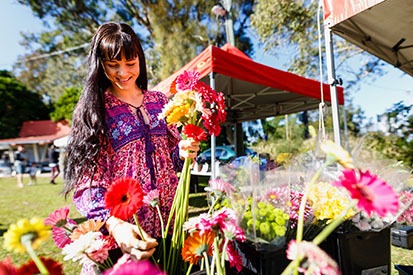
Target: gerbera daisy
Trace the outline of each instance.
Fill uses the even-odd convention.
[[[199,230],[189,235],[185,241],[182,250],[181,254],[183,259],[191,264],[197,264],[198,261],[203,258],[203,253],[205,253],[209,256],[212,256],[213,252],[212,247],[215,235],[211,231],[207,231],[201,236]]]
[[[303,273],[307,275],[318,274],[327,274],[336,275],[341,274],[337,264],[329,255],[317,246],[311,242],[303,241],[297,244],[296,240],[291,240],[288,246],[286,253],[288,259],[293,260],[297,258],[298,253],[304,257],[304,261],[307,268],[299,267],[298,271]]]
[[[63,275],[63,270],[62,263],[57,262],[53,259],[49,258],[40,257],[40,259],[43,263],[48,271],[50,275]],[[17,271],[17,275],[33,275],[40,274],[40,272],[38,268],[33,260],[30,260],[30,261],[20,267]]]
[[[12,258],[9,256],[7,256],[4,260],[0,261],[0,274],[3,275],[16,275],[17,269],[16,271],[16,267],[13,265]]]
[[[46,240],[50,237],[50,226],[46,226],[41,218],[34,217],[29,220],[27,219],[23,219],[19,220],[16,224],[12,224],[4,235],[4,242],[3,247],[8,250],[23,254],[27,251],[25,246],[22,242],[22,237],[30,239],[32,248],[35,249],[39,248],[41,243]]]
[[[100,229],[105,223],[100,220],[95,220],[91,219],[84,222],[77,227],[70,236],[71,241],[72,240],[75,240],[79,238],[80,236],[85,234],[88,232],[99,232]]]
[[[49,217],[44,220],[44,224],[47,225],[58,227],[62,227],[63,226],[67,223],[67,219],[69,212],[69,207],[66,206],[56,210],[52,213],[49,216]]]
[[[138,210],[143,204],[143,199],[144,195],[141,187],[138,181],[134,179],[130,178],[125,178],[117,180],[110,185],[105,195],[105,208],[110,210],[110,214],[115,217],[120,219],[125,220],[132,217]]]
[[[218,191],[222,192],[226,194],[231,194],[229,193],[235,190],[233,186],[230,184],[224,181],[220,178],[217,179],[209,181],[209,185],[205,190],[212,192]]]
[[[74,262],[78,261],[79,259],[83,263],[90,261],[87,257],[86,254],[94,251],[93,247],[93,243],[102,236],[102,233],[98,232],[89,232],[80,236],[79,239],[78,239],[67,245],[62,249],[62,254],[65,255],[64,259],[65,261],[70,260]]]
[[[150,206],[154,208],[156,208],[159,203],[159,191],[158,189],[154,189],[150,191],[143,199],[144,204]]]
[[[196,141],[204,140],[204,141],[208,140],[206,138],[207,134],[206,134],[205,130],[198,126],[192,124],[189,124],[185,125],[182,131],[182,133],[186,135],[187,138],[191,138],[195,140]]]
[[[332,183],[335,185],[344,187],[349,191],[352,198],[358,200],[358,207],[366,212],[370,215],[375,211],[379,216],[383,217],[388,213],[395,214],[398,210],[399,206],[398,197],[391,186],[387,184],[382,180],[377,177],[377,175],[371,175],[369,171],[363,172],[359,169],[359,178],[354,170],[343,170],[343,175],[338,179],[340,180]]]
[[[185,71],[181,74],[175,79],[176,83],[176,88],[179,90],[190,90],[194,89],[194,88],[198,82],[199,76],[200,78],[200,73],[195,71]]]
[[[167,116],[166,120],[169,125],[171,124],[184,123],[188,120],[189,108],[190,110],[191,105],[189,104],[185,104],[180,106],[175,109]]]
[[[62,248],[66,245],[72,242],[71,237],[70,239],[71,232],[63,228],[57,227],[53,227],[52,230],[52,237],[57,247]],[[70,219],[67,219],[67,223],[66,223],[65,227],[69,228],[73,228],[78,225],[76,223],[76,222]]]
[[[339,145],[334,142],[330,140],[327,140],[322,143],[321,142],[320,148],[323,152],[335,158],[335,160],[341,164],[343,166],[350,169],[354,169],[353,161],[349,153]]]
[[[234,248],[232,244],[233,243],[228,243],[226,250],[227,255],[229,263],[230,263],[230,267],[234,267],[235,266],[238,272],[241,272],[243,266],[242,262],[242,258]]]

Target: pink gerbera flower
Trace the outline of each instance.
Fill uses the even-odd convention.
[[[305,264],[306,268],[302,267],[298,267],[298,271],[307,275],[319,274],[334,275],[342,274],[341,273],[336,262],[325,252],[317,246],[311,242],[303,241],[297,244],[296,240],[291,240],[288,246],[286,253],[288,259],[293,260],[297,258],[298,253],[304,257]]]
[[[143,201],[144,204],[155,208],[159,203],[159,190],[157,189],[153,189],[155,190],[151,190],[148,194],[144,196]]]
[[[155,265],[148,261],[147,260],[141,261],[127,260],[129,261],[127,261],[121,265],[116,265],[116,268],[115,268],[105,271],[104,275],[128,275],[130,274],[145,275],[149,274],[154,275],[165,275],[165,273],[164,273],[158,269]]]
[[[44,220],[44,224],[56,227],[60,227],[64,226],[67,222],[67,218],[69,213],[69,207],[66,206],[56,210],[54,212],[49,215],[49,217]]]
[[[228,258],[229,264],[230,262],[230,267],[231,267],[235,266],[238,272],[240,272],[241,271],[243,266],[242,262],[242,258],[234,248],[232,244],[233,243],[228,243],[226,251]]]
[[[222,193],[228,194],[236,189],[230,184],[224,181],[220,178],[217,179],[209,181],[209,187],[204,189],[212,192],[217,191],[224,192]]]
[[[239,241],[244,242],[246,239],[246,237],[242,229],[236,225],[235,221],[231,220],[227,220],[229,221],[224,222],[221,228],[221,229],[224,233],[226,238],[230,240],[236,239]]]
[[[52,237],[57,247],[62,248],[68,244],[72,243],[72,241],[70,238],[71,232],[61,227],[55,227],[55,225],[52,229]],[[77,226],[76,222],[70,219],[67,219],[67,223],[66,223],[65,227],[71,229]]]
[[[399,206],[398,197],[391,186],[387,184],[382,180],[377,177],[377,175],[371,175],[369,171],[363,172],[359,169],[359,178],[354,170],[347,169],[344,170],[342,175],[337,182],[333,182],[334,185],[345,187],[350,193],[352,198],[358,200],[358,207],[370,215],[372,212],[376,212],[379,216],[383,217],[388,213],[395,214],[398,210]]]
[[[183,73],[179,75],[176,79],[176,88],[183,91],[186,90],[192,90],[197,85],[199,77],[200,77],[200,73],[195,71],[184,71]]]

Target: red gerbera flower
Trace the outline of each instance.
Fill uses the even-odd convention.
[[[54,259],[48,258],[40,257],[40,259],[43,263],[48,271],[50,275],[63,275],[63,271],[62,264],[53,260]],[[17,275],[31,275],[40,274],[40,272],[33,260],[30,260],[29,262],[21,266],[17,271]]]
[[[13,264],[12,259],[10,256],[7,256],[4,260],[0,261],[0,274],[3,275],[16,275],[16,268]]]
[[[393,188],[375,175],[371,175],[369,171],[363,172],[359,169],[359,178],[354,170],[347,169],[343,171],[343,175],[338,179],[340,180],[332,184],[345,187],[350,193],[352,198],[358,200],[358,207],[371,215],[372,212],[376,212],[379,216],[383,217],[388,213],[395,214],[398,210],[399,206],[397,194],[394,192]]]
[[[138,181],[134,179],[130,178],[124,178],[117,180],[110,185],[105,195],[105,208],[110,210],[110,214],[115,217],[120,219],[125,220],[132,217],[134,213],[136,213],[143,204],[143,200],[144,194],[140,185]]]
[[[204,140],[204,141],[208,140],[206,138],[207,134],[206,134],[205,130],[200,127],[193,124],[189,124],[185,125],[182,131],[182,133],[186,135],[189,138],[191,138],[195,140],[196,141]]]

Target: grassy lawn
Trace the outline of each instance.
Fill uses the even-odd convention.
[[[0,243],[3,244],[3,234],[11,224],[22,218],[30,218],[34,216],[45,218],[53,211],[64,206],[70,206],[70,210],[69,217],[73,219],[77,222],[82,222],[83,218],[78,213],[74,207],[70,198],[66,201],[59,193],[62,187],[62,179],[58,180],[56,185],[52,185],[48,183],[49,177],[40,177],[36,186],[27,186],[21,189],[17,187],[17,182],[15,178],[0,178]],[[74,275],[80,273],[80,264],[71,262],[63,262],[63,257],[61,254],[61,250],[57,248],[52,239],[49,239],[37,252],[40,256],[51,257],[63,263],[65,274]],[[392,274],[399,274],[394,268],[394,264],[408,265],[413,263],[413,251],[392,246]],[[206,210],[207,204],[205,198],[205,193],[198,193],[196,194],[191,194],[190,201],[190,216],[196,215]],[[1,244],[0,249],[0,259],[4,259],[7,255],[11,255],[16,266],[19,266],[29,259],[28,255],[20,255],[6,251]],[[202,190],[206,183],[205,181],[200,181],[200,188],[197,190]],[[27,175],[24,183],[28,182]]]

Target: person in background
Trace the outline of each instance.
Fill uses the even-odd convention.
[[[31,185],[35,185],[37,184],[36,177],[38,170],[37,164],[36,162],[32,162],[29,170],[30,180],[28,185],[30,186]]]
[[[49,166],[51,169],[51,177],[50,184],[56,184],[55,181],[56,177],[60,174],[59,161],[59,153],[60,152],[56,151],[55,145],[51,145],[48,152],[49,162],[50,160]]]
[[[24,150],[24,147],[20,145],[19,145],[16,152],[15,157],[14,166],[16,171],[17,183],[19,188],[23,188],[24,187],[23,180],[23,173],[24,175],[27,160],[27,156]]]

